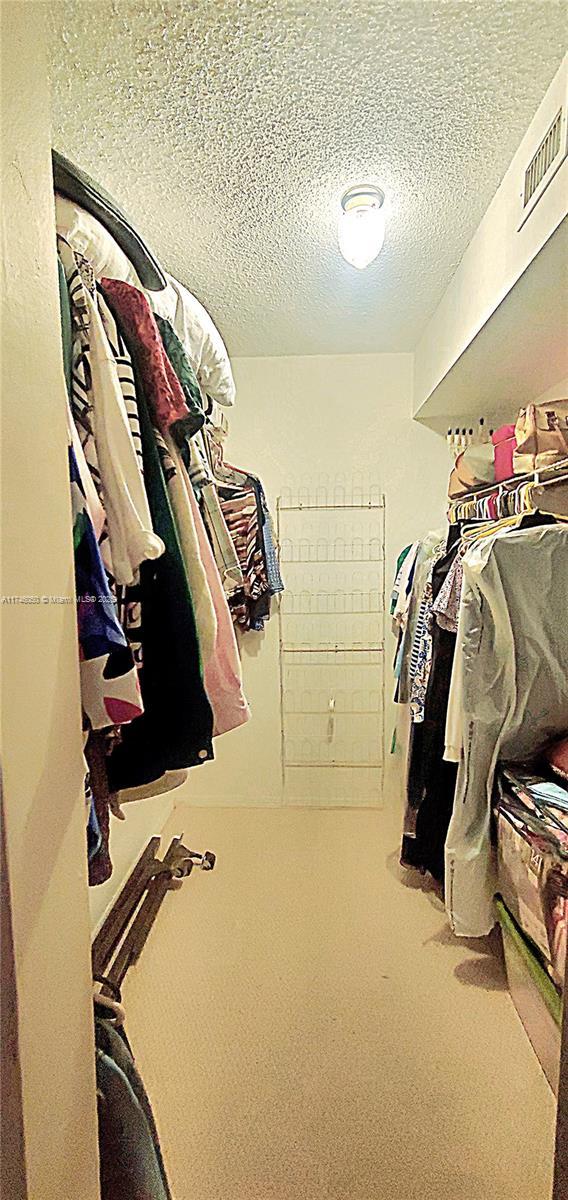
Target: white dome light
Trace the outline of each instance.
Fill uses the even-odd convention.
[[[369,185],[357,185],[348,189],[341,198],[341,210],[338,222],[338,241],[341,254],[348,263],[361,270],[367,267],[379,254],[383,246],[385,234],[384,194],[379,188]]]

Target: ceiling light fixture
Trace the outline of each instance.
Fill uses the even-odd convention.
[[[348,263],[361,270],[367,267],[379,255],[384,242],[385,232],[384,193],[379,187],[361,184],[350,187],[341,197],[341,209],[338,222],[338,241],[341,254]]]

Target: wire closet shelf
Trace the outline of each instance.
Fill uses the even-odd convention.
[[[278,538],[287,584],[279,609],[279,629],[282,775],[285,803],[302,802],[302,792],[309,791],[312,802],[377,804],[382,790],[384,697],[384,597],[385,593],[384,500],[380,487],[341,479],[322,480],[316,486],[284,491],[277,501]]]
[[[534,484],[535,490],[533,496],[543,489],[553,488],[560,485],[568,485],[568,457],[553,464],[530,472],[509,477],[505,480],[465,492],[449,500],[448,507],[448,514],[450,522],[459,508],[466,506],[474,507],[477,501],[482,501],[494,496],[498,499],[509,496],[522,489],[527,485]]]

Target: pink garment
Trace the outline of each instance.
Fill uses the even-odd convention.
[[[568,736],[554,744],[546,753],[545,756],[553,770],[565,780],[568,782]]]
[[[516,448],[515,425],[503,425],[491,435],[494,448],[495,481],[501,482],[513,476],[513,453]]]
[[[204,665],[204,685],[214,716],[214,736],[218,736],[242,725],[250,719],[250,710],[242,689],[242,677],[240,661],[233,623],[221,579],[189,477],[182,462],[180,466],[189,496],[196,529],[201,557],[210,590],[217,621],[217,632],[213,654]]]

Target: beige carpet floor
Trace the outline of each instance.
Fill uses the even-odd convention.
[[[450,936],[438,897],[413,886],[397,865],[397,822],[384,813],[366,810],[217,810],[178,808],[168,832],[184,832],[188,845],[216,850],[219,862],[213,874],[196,873],[167,899],[138,966],[130,973],[125,990],[130,1033],[158,1119],[175,1200],[540,1200],[550,1197],[554,1115],[553,1099],[509,998],[502,968],[487,944],[459,943]]]

